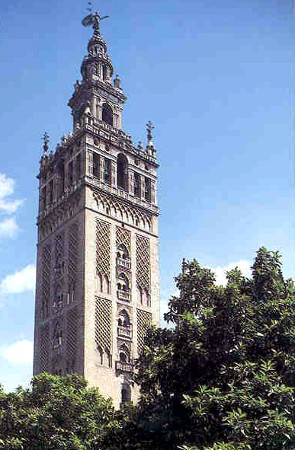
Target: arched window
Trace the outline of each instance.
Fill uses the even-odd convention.
[[[141,287],[139,286],[138,286],[137,290],[138,304],[139,302],[142,306],[143,302],[143,292]]]
[[[99,292],[103,292],[103,279],[101,274],[99,272],[97,275],[97,289]]]
[[[119,358],[120,362],[127,363],[131,362],[130,361],[130,352],[126,344],[122,344],[119,350]]]
[[[109,350],[106,350],[107,362],[108,367],[111,368],[112,366],[112,358],[111,354]]]
[[[103,278],[103,292],[108,294],[109,292],[109,280],[106,274]]]
[[[112,126],[113,126],[113,113],[112,109],[109,104],[105,103],[102,108],[102,120],[106,123]]]
[[[107,72],[106,66],[103,65],[102,68],[102,74],[103,80],[106,80]]]
[[[97,346],[97,350],[99,358],[99,362],[102,366],[103,362],[103,351],[101,347],[99,346]]]
[[[120,352],[119,356],[120,362],[126,363],[127,361],[127,357],[125,353],[124,352]]]
[[[124,244],[120,244],[117,248],[117,257],[116,262],[118,267],[123,267],[127,269],[130,269],[131,265],[131,262],[129,257],[129,253],[125,245]]]
[[[128,292],[129,290],[129,281],[127,277],[124,273],[121,273],[118,277],[118,282],[117,284],[118,290]]]
[[[118,187],[128,191],[128,169],[127,171],[128,165],[127,159],[121,152],[118,156],[117,161],[117,185]]]
[[[121,310],[119,314],[118,324],[119,326],[128,327],[130,326],[130,319],[128,313],[127,314],[126,310]]]

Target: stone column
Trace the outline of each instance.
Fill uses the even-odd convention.
[[[117,187],[117,179],[116,175],[117,170],[117,166],[116,162],[112,161],[111,162],[111,184],[113,187]]]
[[[129,189],[128,190],[130,194],[134,195],[134,172],[130,170],[129,169],[128,178],[128,185]]]

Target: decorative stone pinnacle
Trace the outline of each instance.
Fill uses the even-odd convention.
[[[44,155],[48,155],[48,147],[49,149],[48,145],[50,138],[49,140],[49,136],[47,132],[45,132],[42,138],[43,142],[44,142],[43,147]]]
[[[92,12],[88,15],[82,20],[82,25],[86,27],[87,26],[92,26],[92,27],[94,31],[94,35],[96,35],[100,36],[100,21],[105,19],[108,18],[109,18],[109,16],[105,16],[101,17],[97,11],[93,14]],[[90,11],[92,10],[92,7],[87,9]],[[91,4],[90,1],[88,4],[92,5]]]

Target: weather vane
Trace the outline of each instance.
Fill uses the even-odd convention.
[[[87,26],[92,26],[94,30],[94,34],[99,35],[100,35],[100,21],[105,19],[108,18],[109,18],[109,16],[105,16],[101,17],[98,12],[92,13],[92,3],[88,1],[88,5],[87,9],[90,13],[82,20],[82,25],[86,27]]]

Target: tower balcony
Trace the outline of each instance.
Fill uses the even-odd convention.
[[[131,363],[119,361],[116,361],[115,363],[115,367],[116,371],[128,373],[132,373],[133,371],[133,364]]]
[[[119,289],[117,291],[117,296],[119,300],[122,300],[130,302],[131,298],[131,294],[130,291],[126,291]]]
[[[118,326],[117,331],[118,338],[119,337],[132,338],[132,330],[131,326],[127,327],[123,326]]]
[[[119,257],[117,257],[116,263],[117,261],[117,266],[122,267],[126,269],[130,270],[131,266],[131,262],[130,259],[126,259]]]

